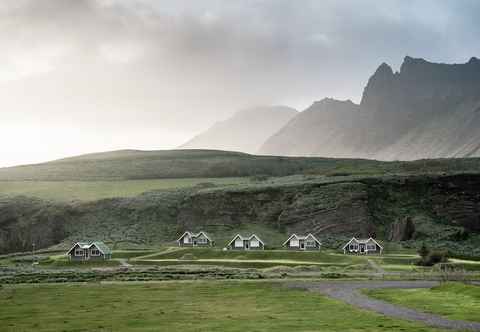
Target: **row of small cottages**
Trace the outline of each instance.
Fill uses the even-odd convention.
[[[90,243],[80,242],[75,243],[67,253],[70,259],[74,261],[85,261],[106,260],[111,259],[112,252],[110,248],[102,242],[99,241]],[[382,253],[383,247],[376,241],[372,238],[366,239],[356,239],[355,237],[342,247],[344,253],[363,254]],[[291,250],[320,250],[321,246],[321,242],[312,234],[301,236],[293,234],[282,245]],[[227,248],[233,250],[264,250],[265,244],[257,235],[243,236],[238,234],[227,244]],[[177,241],[179,246],[202,247],[215,245],[212,239],[204,232],[195,233],[185,232]]]
[[[367,239],[357,239],[354,237],[342,247],[344,254],[349,253],[361,254],[382,253],[383,247],[371,237]],[[320,250],[321,246],[321,242],[311,233],[309,235],[303,236],[292,234],[282,245],[288,249],[295,250]],[[265,247],[265,243],[255,234],[248,236],[243,236],[237,233],[227,245],[226,248],[232,250],[263,250]],[[194,233],[187,231],[177,240],[178,245],[184,247],[206,247],[215,245],[214,241],[204,232]]]

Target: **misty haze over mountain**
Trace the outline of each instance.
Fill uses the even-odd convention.
[[[322,1],[250,0],[246,1],[132,0],[8,0],[0,2],[0,141],[9,143],[0,145],[0,166],[37,162],[85,153],[121,149],[168,149],[180,146],[217,123],[230,119],[236,112],[260,105],[285,105],[302,111],[315,101],[327,97],[359,103],[368,78],[383,61],[398,69],[406,53],[435,62],[461,63],[480,53],[478,14],[480,3],[472,0],[422,1]],[[406,136],[401,134],[408,125],[400,122],[399,128],[377,128],[374,137],[364,138],[369,141],[391,132],[395,145],[381,143],[382,154],[373,153],[368,145],[354,151],[360,155],[383,158],[404,158],[406,148],[419,139],[425,148],[431,141],[422,131],[442,132],[447,124],[461,130],[469,130],[467,113],[459,111],[447,118],[417,126]],[[288,154],[324,154],[338,147],[338,154],[344,155],[349,151],[344,144],[334,145],[333,141],[345,139],[335,134],[330,148],[326,148],[325,136],[321,136],[314,147],[310,141],[293,149],[282,146]],[[247,136],[244,140],[249,146],[241,149],[248,151],[263,144],[261,136]],[[349,126],[344,117],[331,115],[342,118],[329,135]],[[275,153],[278,146],[270,141],[259,151]],[[464,139],[457,136],[453,148],[447,144],[445,151],[454,151]],[[466,143],[468,147],[458,149],[457,155],[473,149]],[[387,124],[390,120],[376,120],[375,124]],[[217,142],[215,146],[228,146],[227,142]],[[271,126],[281,120],[271,118]],[[412,155],[423,156],[422,149]],[[437,146],[431,149],[443,155]],[[271,136],[266,127],[264,136]],[[457,122],[457,115],[465,119]]]
[[[236,113],[230,118],[224,121],[217,123],[206,131],[196,136],[180,147],[183,149],[213,149],[245,152],[254,154],[257,153],[264,142],[279,130],[299,112],[291,108],[283,106],[273,106],[271,107],[259,107],[243,110]]]

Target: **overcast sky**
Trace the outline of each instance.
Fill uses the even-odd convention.
[[[479,25],[480,1],[472,0],[431,1],[395,0],[297,0],[156,0],[1,0],[0,5],[0,166],[37,162],[83,153],[127,148],[163,149],[176,147],[195,134],[244,107],[268,104],[285,104],[302,110],[316,100],[328,97],[358,101],[368,78],[383,61],[398,69],[404,56],[422,57],[435,62],[466,62],[471,56],[480,56]]]

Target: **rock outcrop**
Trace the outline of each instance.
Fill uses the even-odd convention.
[[[396,242],[403,241],[412,240],[415,233],[415,226],[412,217],[406,217],[396,221],[392,223],[390,233],[387,240]]]

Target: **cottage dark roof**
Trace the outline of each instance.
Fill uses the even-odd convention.
[[[312,234],[310,233],[305,236],[295,235],[297,234],[293,234],[282,244],[285,245],[294,237],[295,237],[299,240],[306,240],[307,238],[311,238],[315,241],[320,245],[321,245],[321,242]]]
[[[90,246],[94,245],[105,255],[112,254],[112,252],[111,250],[104,242],[100,241],[95,241],[97,242],[93,242]]]
[[[101,241],[97,241],[95,242],[90,243],[86,242],[76,242],[72,247],[67,253],[68,254],[77,246],[82,249],[88,249],[94,245],[105,255],[113,254],[112,253],[111,249],[103,242]]]

